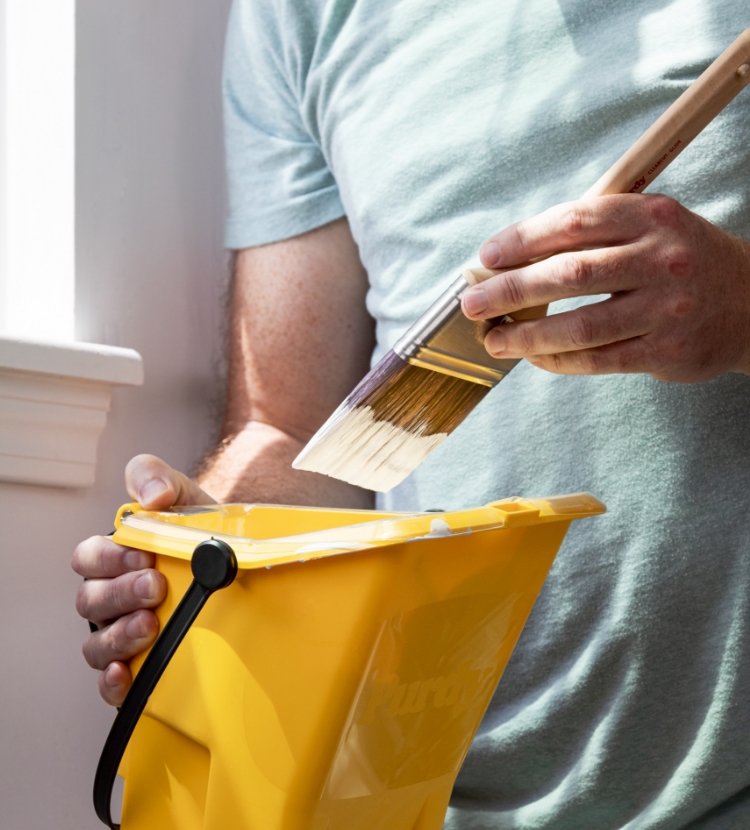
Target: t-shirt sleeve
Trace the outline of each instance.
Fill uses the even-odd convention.
[[[297,95],[289,82],[284,62],[284,43],[273,16],[273,5],[251,0],[235,0],[229,20],[224,60],[223,99],[229,206],[225,237],[227,247],[233,249],[255,246],[296,236],[345,215],[337,186],[320,148],[305,128],[301,118]]]

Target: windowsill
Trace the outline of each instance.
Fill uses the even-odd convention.
[[[137,386],[143,384],[143,362],[139,354],[130,349],[84,343],[47,343],[0,337],[0,481],[61,487],[87,487],[94,483],[97,443],[106,423],[113,387],[125,385]]]

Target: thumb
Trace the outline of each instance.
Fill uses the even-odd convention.
[[[131,498],[138,501],[143,508],[153,510],[165,509],[174,505],[193,505],[212,504],[216,501],[185,475],[173,469],[162,460],[153,455],[143,454],[135,457],[127,464],[125,472],[126,488]]]

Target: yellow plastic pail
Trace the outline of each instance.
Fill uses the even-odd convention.
[[[168,578],[168,595],[156,612],[163,626],[191,583],[190,559],[195,546],[213,537],[232,547],[238,568],[236,581],[208,601],[167,666],[136,727],[120,770],[125,780],[122,830],[440,830],[454,779],[571,520],[604,512],[601,503],[587,493],[537,500],[510,499],[467,511],[412,515],[239,504],[149,512],[128,504],[117,514],[115,542],[156,552],[158,569]]]

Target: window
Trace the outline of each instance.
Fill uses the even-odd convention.
[[[0,335],[62,342],[74,340],[74,212],[75,40],[75,0],[0,0]]]
[[[94,481],[97,442],[105,424],[113,386],[143,383],[141,356],[129,349],[75,343],[75,0],[0,0],[0,481],[70,487],[90,486]]]

